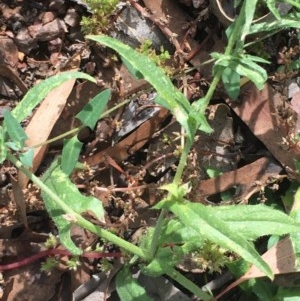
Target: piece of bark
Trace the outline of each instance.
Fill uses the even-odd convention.
[[[10,67],[9,66],[4,64],[0,64],[0,72],[1,76],[8,78],[16,84],[23,94],[25,94],[28,90],[25,84],[18,75],[15,71],[15,70]]]
[[[262,259],[267,262],[271,269],[274,275],[283,275],[293,273],[298,271],[295,267],[295,263],[296,259],[294,253],[291,241],[288,236],[280,241],[266,252],[262,255]],[[239,285],[243,282],[252,278],[265,277],[265,274],[260,271],[256,266],[252,265],[250,269],[242,276],[235,281],[213,299],[211,300],[216,300],[235,287]],[[297,274],[292,276],[297,277]]]
[[[282,167],[273,160],[267,157],[263,157],[250,164],[244,166],[238,169],[233,171],[227,172],[217,177],[202,181],[198,187],[198,192],[200,196],[198,201],[205,201],[205,197],[226,191],[234,186],[238,186],[239,192],[238,199],[246,201],[252,194],[260,190],[262,187],[267,185],[269,179],[278,176],[281,171],[282,171]]]
[[[293,131],[293,126],[296,122],[296,114],[289,113],[287,117],[285,115],[289,109],[289,105],[284,100],[280,94],[275,92],[273,88],[266,84],[263,90],[259,91],[253,84],[248,84],[243,88],[242,93],[243,97],[241,102],[236,102],[227,100],[227,102],[235,112],[249,128],[257,138],[261,140],[266,147],[281,164],[289,174],[299,180],[299,176],[297,176],[295,162],[300,160],[300,148],[292,145],[286,145],[285,142],[289,143],[290,135]]]
[[[162,107],[156,115],[145,122],[132,133],[124,139],[112,146],[103,151],[96,153],[91,156],[84,159],[85,162],[89,165],[94,166],[107,161],[107,156],[109,156],[117,162],[122,161],[126,159],[132,154],[143,147],[157,130],[169,114],[169,111],[163,108]]]

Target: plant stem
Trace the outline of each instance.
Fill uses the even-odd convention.
[[[300,9],[300,3],[293,0],[286,0],[287,3],[292,5],[293,6],[294,6]]]
[[[207,301],[209,301],[213,299],[213,296],[212,296],[205,292],[191,281],[176,270],[174,269],[167,271],[166,274],[180,284],[202,300]]]
[[[95,225],[87,220],[77,213],[66,204],[46,185],[42,181],[26,168],[23,166],[22,162],[18,160],[15,156],[8,152],[7,157],[8,159],[33,182],[50,197],[51,197],[54,202],[68,214],[72,215],[76,221],[75,223],[81,227],[86,229],[104,239],[135,255],[144,259],[148,258],[147,254],[140,248],[130,243],[108,231],[99,227],[99,226]]]
[[[173,181],[174,184],[179,185],[181,181],[182,174],[186,165],[188,155],[193,143],[188,139],[186,139],[186,144],[185,142],[184,148],[180,157],[180,161],[179,161]]]
[[[87,126],[83,125],[80,125],[82,126],[77,127],[62,134],[46,141],[40,143],[36,145],[32,146],[32,148],[36,148],[44,145],[49,144],[62,139],[71,135],[75,135],[79,133],[80,131],[81,130]],[[123,106],[127,103],[129,103],[132,99],[133,98],[129,98],[109,109],[101,115],[99,119],[103,118],[103,117],[107,116],[112,112]]]
[[[173,184],[180,185],[181,179],[187,160],[188,155],[193,143],[193,139],[186,139],[186,143],[182,152],[179,163],[177,167],[176,173],[173,180]],[[217,86],[220,79],[222,75],[222,71],[220,68],[216,73],[208,90],[204,98],[200,99],[194,103],[194,108],[205,108],[209,103]],[[158,239],[161,234],[165,216],[167,211],[162,210],[155,228],[152,240],[150,246],[150,257],[154,256],[158,245]],[[232,36],[236,37],[239,29],[238,26],[234,26],[232,34],[230,37],[228,45],[225,51],[227,55],[231,53],[235,44],[235,40]],[[242,18],[238,18],[236,22],[242,23]]]
[[[158,241],[161,234],[164,223],[165,217],[167,213],[167,211],[166,209],[162,209],[158,218],[153,234],[152,241],[151,240],[149,255],[151,259],[155,256],[156,250],[157,252]]]
[[[40,143],[30,147],[35,148],[36,148],[41,146],[49,144],[62,139],[66,137],[71,135],[75,135],[79,133],[81,129],[82,129],[86,126],[82,125],[78,127],[63,133],[63,134],[57,136],[53,138]]]

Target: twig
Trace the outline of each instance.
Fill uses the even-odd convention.
[[[71,255],[73,254],[66,250],[58,249],[47,249],[49,250],[42,251],[38,253],[13,263],[0,265],[0,271],[8,270],[13,269],[19,268],[26,265],[30,264],[40,259],[41,258],[49,256],[54,255],[73,256]],[[87,252],[80,255],[81,257],[97,259],[98,258],[106,258],[111,257],[118,258],[123,257],[123,254],[119,252]]]

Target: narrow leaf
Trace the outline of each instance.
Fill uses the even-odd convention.
[[[87,211],[94,214],[98,220],[102,220],[104,215],[104,210],[100,201],[96,197],[82,195],[76,186],[61,169],[59,164],[59,160],[57,158],[51,165],[42,178],[45,184],[53,191],[72,209],[77,213],[80,214]],[[57,226],[62,244],[73,254],[79,255],[83,252],[74,243],[71,238],[70,232],[72,224],[71,219],[73,217],[66,218],[65,213],[46,193],[41,192],[46,207],[56,226]]]
[[[64,82],[70,79],[79,78],[88,80],[94,82],[96,82],[94,78],[87,74],[80,72],[75,72],[71,71],[69,72],[63,72],[57,75],[48,78],[44,80],[40,83],[29,90],[20,103],[13,109],[12,114],[16,119],[17,121],[21,122],[27,117],[31,115],[32,111],[45,97],[49,92],[60,85]]]
[[[296,233],[300,232],[300,223],[279,210],[274,209],[262,204],[257,205],[249,205],[227,206],[214,207],[214,213],[216,217],[223,220],[231,228],[233,232],[237,232],[245,238],[250,239],[255,239],[262,236],[274,234],[278,235],[282,235],[290,233]]]
[[[33,162],[34,150],[33,148],[30,148],[26,151],[21,153],[19,157],[20,161],[26,166],[28,167],[32,167]]]
[[[244,76],[250,79],[256,86],[260,91],[263,88],[265,83],[267,79],[267,74],[265,70],[261,67],[253,62],[254,63],[250,65],[244,60],[240,62],[242,63],[236,65],[236,72],[240,74],[242,76]]]
[[[144,78],[143,74],[132,65],[127,59],[123,57],[122,60],[124,64],[128,70],[137,80],[142,79]]]
[[[228,95],[231,99],[236,100],[239,94],[240,90],[240,75],[234,70],[229,67],[228,67],[226,68],[225,68],[222,74],[222,81],[226,91]]]
[[[161,68],[156,65],[149,57],[138,52],[115,39],[105,36],[95,36],[89,35],[87,38],[107,46],[118,52],[121,57],[125,58],[126,62],[130,64],[134,69],[139,71],[144,77],[154,88],[160,96],[159,101],[161,105],[170,110],[177,120],[184,128],[189,138],[192,139],[194,134],[190,129],[188,121],[188,116],[190,109],[190,104],[184,95],[177,90],[175,88],[170,79]]]
[[[134,279],[130,273],[129,268],[125,267],[121,270],[120,270],[116,277],[116,289],[121,301],[154,301],[154,299],[150,298],[147,294],[145,289],[138,283],[136,279]]]
[[[108,89],[106,89],[94,97],[76,116],[82,123],[92,129],[94,129],[95,126],[100,116],[104,110],[111,95],[111,91]]]
[[[296,267],[299,268],[300,268],[300,230],[296,233],[294,233],[290,236],[293,248],[296,258]],[[291,211],[290,214],[297,222],[300,222],[300,188],[298,187],[294,197],[294,203]]]
[[[234,251],[248,261],[252,263],[256,266],[266,275],[270,278],[274,277],[270,268],[257,252],[251,243],[250,243],[237,232],[232,230],[224,221],[215,216],[214,208],[207,207],[201,204],[197,204],[184,201],[182,202],[168,200],[158,204],[156,207],[164,207],[171,211],[186,225],[198,231],[199,235],[227,249]]]
[[[7,153],[7,149],[5,143],[5,133],[2,126],[0,126],[0,164],[4,162],[3,161],[6,159]]]
[[[271,13],[276,17],[276,19],[280,20],[281,18],[280,14],[276,6],[278,4],[277,1],[273,0],[266,0],[266,4]]]
[[[269,32],[278,30],[282,30],[285,28],[300,28],[300,24],[299,20],[288,19],[288,16],[284,16],[286,17],[279,20],[271,22],[265,22],[254,24],[251,27],[249,31],[249,34],[256,34],[259,32]]]
[[[64,173],[68,175],[70,175],[74,168],[78,160],[79,156],[83,143],[82,143],[78,140],[77,136],[75,136],[70,139],[65,140],[62,152],[61,164],[61,168]]]
[[[24,130],[18,121],[11,113],[9,110],[5,110],[4,113],[4,120],[5,130],[7,131],[10,138],[16,145],[19,149],[23,148],[25,144],[25,142],[28,138]]]

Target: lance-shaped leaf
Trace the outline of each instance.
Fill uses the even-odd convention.
[[[57,75],[48,78],[43,81],[30,89],[23,98],[21,102],[12,110],[12,115],[20,122],[27,117],[31,115],[32,111],[45,97],[49,92],[60,85],[64,82],[70,79],[79,78],[88,80],[93,82],[97,82],[94,78],[87,74],[80,72],[75,72],[71,71],[69,72],[63,72]]]
[[[191,106],[185,96],[176,89],[169,78],[160,67],[159,67],[147,56],[137,52],[137,51],[115,39],[105,36],[95,36],[89,35],[87,38],[107,46],[118,52],[121,57],[125,59],[123,63],[130,64],[130,70],[134,69],[141,73],[145,79],[147,81],[152,85],[159,95],[157,99],[162,106],[170,110],[177,120],[184,128],[189,138],[192,138],[194,134],[190,127],[188,118],[191,110]]]
[[[7,153],[7,149],[5,143],[5,133],[2,126],[0,126],[0,164],[6,159]]]
[[[281,211],[274,209],[262,204],[257,205],[253,205],[221,206],[214,208],[215,217],[224,220],[228,226],[232,228],[232,231],[238,233],[247,239],[255,239],[262,236],[269,235],[283,235],[289,233],[297,233],[300,229],[300,223],[296,221],[296,219],[290,217]]]
[[[104,212],[102,204],[97,198],[90,196],[86,196],[82,195],[74,183],[72,183],[68,176],[61,170],[58,158],[51,165],[44,175],[42,179],[47,186],[54,192],[74,211],[79,214],[88,211],[93,213],[98,220],[103,220]],[[42,192],[42,198],[48,211],[59,231],[61,243],[74,255],[79,255],[83,252],[72,241],[70,232],[72,224],[72,216],[66,216],[66,214],[48,194]]]
[[[227,249],[234,251],[248,261],[252,263],[260,269],[266,275],[271,278],[274,278],[271,270],[267,263],[262,259],[255,249],[252,243],[251,243],[238,233],[235,231],[222,220],[215,216],[213,208],[207,207],[201,204],[190,203],[186,201],[170,200],[165,200],[156,205],[156,208],[166,208],[172,212],[187,226],[192,228],[198,232],[201,238],[205,238]]]
[[[5,110],[4,115],[4,120],[5,130],[8,134],[11,140],[14,144],[16,149],[20,149],[24,147],[25,142],[28,138],[24,130],[16,118],[13,116],[9,110]]]
[[[103,112],[111,95],[111,91],[108,89],[106,89],[94,97],[76,116],[83,124],[91,128],[93,130],[95,126],[100,117],[100,116]]]
[[[75,136],[70,139],[65,140],[62,152],[61,164],[61,168],[64,173],[68,175],[70,175],[74,168],[78,160],[78,159],[83,143],[78,140],[77,136]]]

